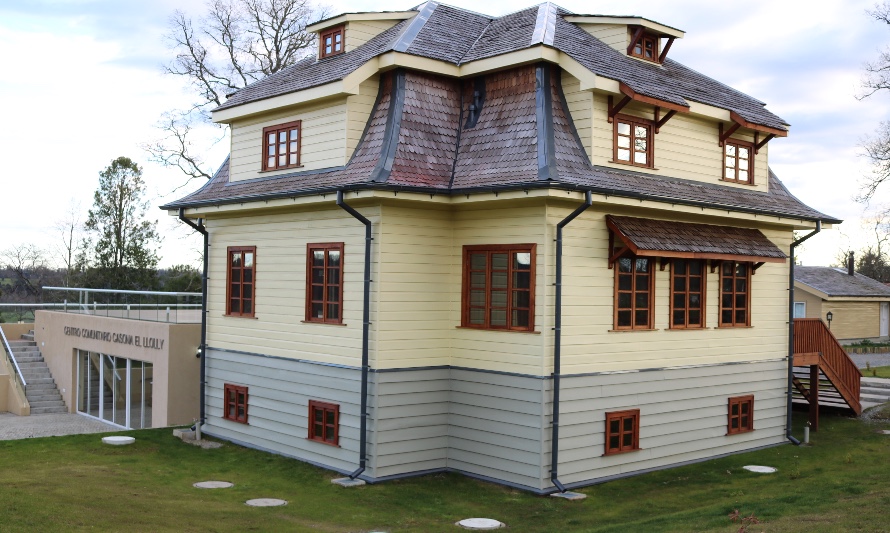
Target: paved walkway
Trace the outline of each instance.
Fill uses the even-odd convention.
[[[851,359],[855,362],[858,368],[865,368],[867,363],[869,363],[871,367],[886,366],[890,366],[890,352],[884,352],[882,353],[856,354],[850,354]]]
[[[9,413],[0,413],[0,440],[12,440],[41,437],[121,431],[121,428],[78,414],[42,414],[27,416],[19,416]]]

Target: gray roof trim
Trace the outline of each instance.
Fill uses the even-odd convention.
[[[392,45],[392,49],[397,52],[406,52],[439,4],[433,1],[427,1],[420,10],[420,11],[403,30],[401,34]]]
[[[530,42],[530,46],[541,43],[553,47],[557,10],[556,5],[548,2],[539,5],[535,28]]]
[[[400,68],[395,70],[392,74],[392,83],[390,101],[380,157],[371,173],[370,182],[386,182],[390,176],[399,144],[406,86],[406,77],[405,70]],[[381,91],[383,84],[381,82]]]
[[[549,64],[541,63],[536,68],[536,87],[535,96],[536,100],[537,146],[538,180],[558,180],[558,171],[556,161],[556,153],[553,123],[553,109],[551,83],[551,68]]]

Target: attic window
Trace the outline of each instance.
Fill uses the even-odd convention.
[[[658,62],[658,55],[659,39],[655,35],[649,34],[643,34],[637,41],[631,50],[630,55],[636,57],[655,62]]]
[[[319,39],[319,58],[324,58],[342,53],[344,52],[345,34],[345,26],[341,25],[320,32]]]

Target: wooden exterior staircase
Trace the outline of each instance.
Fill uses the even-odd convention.
[[[807,403],[810,407],[810,423],[814,431],[818,428],[818,409],[820,405],[849,408],[858,415],[862,412],[860,385],[861,372],[821,319],[815,318],[796,318],[794,322],[793,364],[795,368],[793,383],[798,394],[797,401]]]

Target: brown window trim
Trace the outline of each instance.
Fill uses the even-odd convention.
[[[640,409],[632,409],[623,411],[609,412],[605,413],[605,432],[604,455],[612,455],[631,452],[640,449],[639,442]],[[632,443],[629,446],[624,444],[624,438],[625,434],[631,434]],[[619,425],[617,434],[613,434],[611,423],[617,420]],[[625,422],[628,419],[632,420],[632,429],[628,431],[624,429]],[[618,447],[610,446],[611,437],[617,437],[618,441]]]
[[[752,263],[748,262],[726,261],[719,262],[719,293],[720,297],[719,316],[719,328],[738,327],[750,327],[751,323],[751,285]],[[745,295],[745,303],[744,307],[745,315],[745,319],[744,323],[736,320],[736,311],[743,309],[736,305],[737,296],[741,293]],[[745,265],[745,277],[736,275],[736,265]],[[737,280],[744,279],[746,290],[743,292],[737,290]],[[732,306],[728,307],[724,305],[724,296],[727,294],[731,295]],[[728,292],[724,290],[725,279],[730,279],[732,291]],[[731,311],[732,321],[724,321],[724,311]],[[725,274],[724,269],[725,265],[730,265],[731,275]]]
[[[727,435],[750,432],[754,430],[754,395],[747,395],[745,396],[731,397],[728,399],[727,426]],[[742,412],[743,406],[747,406],[747,421]],[[733,406],[738,406],[738,413],[733,415]],[[737,420],[737,427],[733,428],[733,420]]]
[[[256,304],[256,267],[257,261],[256,246],[231,246],[227,248],[226,260],[227,262],[226,268],[227,272],[226,279],[226,316],[255,318]],[[240,281],[233,282],[232,277],[232,262],[233,254],[241,253],[241,264],[244,265],[246,253],[253,253],[251,272],[251,282],[244,282],[244,272],[245,268],[241,266]],[[237,299],[239,304],[239,310],[244,310],[244,300],[250,300],[250,312],[245,312],[241,311],[237,312],[232,311],[232,299]],[[232,296],[233,283],[238,283],[239,289],[239,296],[235,297]],[[251,290],[251,298],[244,298],[244,291],[245,285],[249,285]]]
[[[755,145],[749,142],[735,139],[727,139],[723,144],[723,158],[721,164],[721,180],[726,182],[737,183],[745,185],[755,185]],[[739,179],[738,155],[735,156],[735,179],[727,178],[726,173],[727,165],[726,167],[727,148],[730,144],[736,147],[736,154],[738,154],[738,148],[741,147],[748,149],[748,172],[748,181],[744,181]]]
[[[648,61],[660,64],[659,57],[660,59],[660,38],[654,34],[648,33],[645,33],[639,38],[638,43],[640,50],[638,54],[636,50],[636,45],[630,48],[628,55]],[[652,44],[652,57],[646,57],[645,52],[647,42]]]
[[[332,446],[339,447],[339,405],[315,400],[309,400],[308,434],[307,439]],[[322,413],[322,419],[321,423],[322,427],[320,435],[316,433],[316,412],[320,410]],[[334,414],[334,421],[332,425],[326,424],[327,413],[332,411]],[[328,434],[329,429],[334,435]],[[329,435],[332,438],[328,439]]]
[[[706,309],[707,266],[705,260],[689,260],[675,259],[671,261],[670,291],[670,302],[669,329],[706,329]],[[700,306],[698,310],[700,314],[699,324],[689,325],[690,308],[689,303],[691,294],[700,294]],[[695,277],[700,277],[700,291],[690,291],[690,280]],[[695,276],[689,272],[689,265],[695,262],[699,262],[701,275]],[[678,275],[676,264],[681,261],[686,261],[686,274]],[[676,290],[676,279],[681,277],[685,279],[685,290]],[[675,312],[684,312],[684,324],[675,324]],[[677,296],[682,296],[684,304],[684,309],[678,310],[675,305]]]
[[[622,114],[618,114],[614,116],[613,125],[613,154],[612,161],[617,164],[633,166],[650,169],[654,169],[654,130],[655,126],[652,120]],[[646,156],[647,160],[646,164],[635,163],[634,137],[633,133],[636,126],[646,127],[647,131],[646,142]],[[618,142],[619,135],[618,131],[620,122],[629,123],[631,130],[629,152],[630,150],[630,160],[626,161],[620,160],[618,156],[619,147]]]
[[[642,330],[654,330],[654,322],[655,268],[654,270],[655,259],[650,257],[638,257],[628,253],[616,259],[614,268],[613,313],[613,330],[619,331]],[[648,293],[647,324],[642,326],[637,326],[636,314],[638,310],[636,303],[636,294],[645,291],[636,290],[638,274],[635,267],[637,259],[643,259],[648,261],[648,289],[644,292]],[[619,305],[620,293],[631,293],[631,326],[619,326]],[[628,258],[631,262],[631,290],[619,290],[620,284],[620,276],[629,274],[621,271],[620,261]],[[628,308],[620,308],[624,311]]]
[[[463,245],[462,309],[461,318],[461,327],[476,329],[529,332],[534,331],[535,303],[536,249],[536,244],[504,244],[500,245]],[[504,252],[509,255],[507,270],[507,287],[503,289],[506,294],[506,326],[491,326],[491,297],[493,290],[491,286],[491,254]],[[473,271],[470,259],[471,254],[483,252],[487,253],[485,276],[485,303],[481,306],[471,306],[471,275]],[[529,278],[529,287],[516,289],[514,281],[514,273],[512,257],[514,253],[530,253]],[[517,291],[529,292],[529,304],[527,308],[514,306],[513,294]],[[528,324],[524,326],[512,326],[512,319],[513,311],[528,311]],[[482,308],[484,313],[484,319],[482,324],[471,324],[471,308]]]
[[[235,385],[226,383],[224,386],[224,419],[244,424],[248,424],[248,387]],[[243,407],[243,414],[239,414],[239,407]]]
[[[307,243],[306,292],[305,322],[332,324],[340,325],[343,321],[343,280],[344,246],[343,241],[333,243]],[[324,251],[323,279],[322,283],[313,283],[313,268],[320,268],[313,265],[313,255],[315,251]],[[328,267],[329,256],[331,251],[340,251],[339,269],[337,273],[338,283],[329,283],[330,269],[338,267]],[[313,300],[312,294],[313,286],[322,286],[322,300]],[[313,304],[322,304],[322,318],[313,316],[312,311]],[[329,305],[337,305],[337,312],[336,317],[327,317]],[[337,287],[338,300],[329,300],[329,289]]]
[[[303,134],[300,120],[296,121],[264,127],[262,131],[262,171],[266,172],[301,167],[301,146]],[[285,165],[279,164],[279,158],[282,154],[278,150],[281,145],[278,135],[282,132],[288,133],[295,128],[297,130],[296,149],[296,163],[290,163],[290,157],[293,152],[290,148],[292,142],[290,138],[284,143],[288,148],[284,155],[287,161]],[[274,156],[275,164],[270,166],[268,160],[270,158],[269,149],[269,137],[270,133],[274,135],[276,142],[274,143],[275,151]]]
[[[318,38],[319,46],[319,59],[321,59],[341,54],[345,52],[345,25],[339,25],[328,29],[320,33]],[[325,53],[325,39],[330,35],[332,39],[332,51],[329,53]],[[341,35],[340,50],[334,50],[334,35],[338,33]]]

